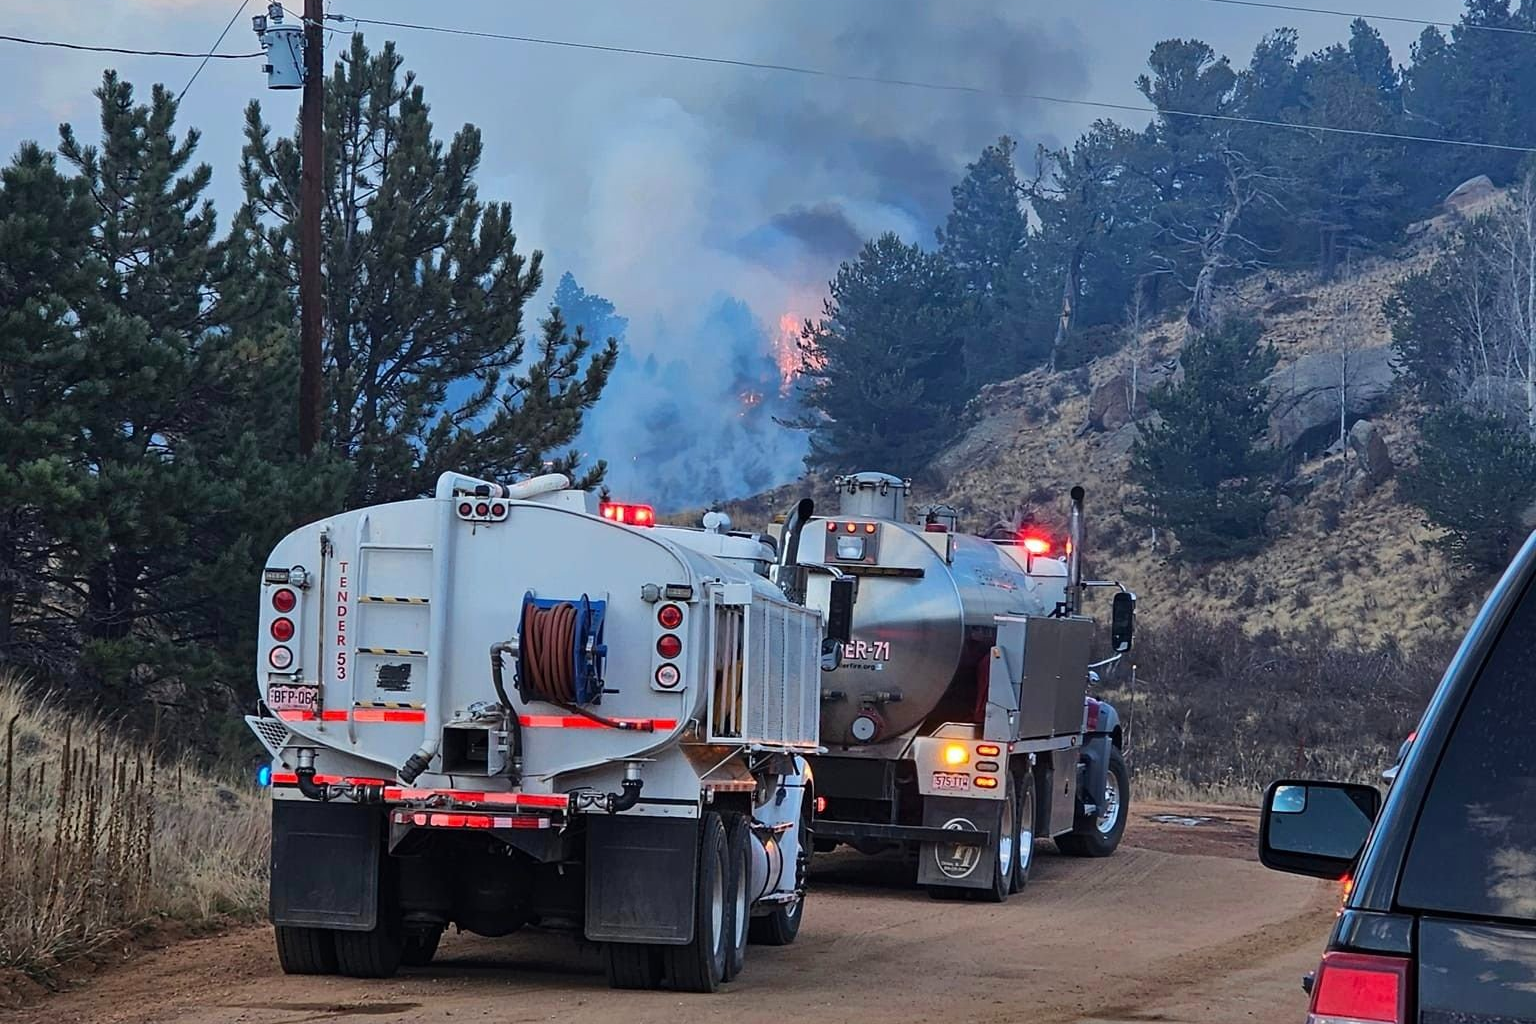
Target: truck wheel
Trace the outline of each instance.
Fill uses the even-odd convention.
[[[750,853],[752,840],[746,815],[732,814],[727,817],[727,859],[730,870],[727,887],[727,940],[726,959],[723,980],[730,981],[739,975],[743,969],[751,917],[751,870]]]
[[[699,855],[696,872],[697,885],[696,916],[693,939],[685,945],[664,947],[668,980],[674,991],[715,992],[724,976],[727,956],[729,915],[728,887],[731,875],[725,830],[718,814],[710,811],[702,818]]]
[[[1017,819],[1018,827],[1018,837],[1015,854],[1014,872],[1010,891],[1016,893],[1022,891],[1028,881],[1033,862],[1035,831],[1036,799],[1036,781],[1033,773],[1027,772],[1019,784]]]
[[[989,888],[975,891],[984,902],[1003,904],[1013,890],[1019,838],[1018,808],[1014,782],[1011,773],[1003,773],[1004,791],[995,841],[993,878]]]
[[[401,965],[415,967],[424,967],[430,965],[438,948],[443,931],[442,927],[434,927],[429,930],[408,934],[404,940],[401,958]]]
[[[651,990],[659,987],[662,975],[661,947],[641,944],[609,943],[606,948],[606,969],[608,982],[611,988],[629,990]]]
[[[1130,779],[1120,748],[1112,747],[1109,761],[1104,802],[1097,815],[1090,817],[1080,817],[1071,833],[1057,837],[1056,843],[1061,852],[1072,856],[1087,857],[1106,857],[1115,852],[1122,838],[1128,818],[1130,795]]]
[[[380,920],[373,930],[367,931],[336,931],[334,935],[339,974],[356,978],[390,978],[398,972],[404,950],[404,940],[396,923]]]
[[[305,927],[276,926],[275,931],[278,956],[281,968],[286,975],[328,975],[337,973],[337,953],[332,932],[325,929]]]

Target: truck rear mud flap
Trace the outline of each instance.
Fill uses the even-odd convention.
[[[924,799],[924,820],[926,826],[937,830],[941,838],[923,843],[919,851],[917,884],[969,888],[991,887],[998,850],[996,839],[1002,816],[1002,803],[998,801],[932,797]]]
[[[586,938],[593,941],[679,945],[692,941],[694,931],[699,827],[698,819],[624,815],[606,816],[592,815],[587,818]]]
[[[270,907],[271,923],[282,926],[326,928],[347,931],[370,931],[378,920],[383,816],[379,808],[366,805],[273,800]]]

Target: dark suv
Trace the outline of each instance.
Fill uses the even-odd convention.
[[[1336,879],[1353,877],[1352,888],[1312,983],[1311,1024],[1375,1022],[1434,1024],[1536,1024],[1536,541],[1532,536],[1486,602],[1432,699],[1384,805],[1375,787],[1289,779],[1275,784],[1266,795],[1260,838],[1261,861],[1277,870]]]

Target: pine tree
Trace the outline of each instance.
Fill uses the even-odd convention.
[[[1140,507],[1133,517],[1142,524],[1172,531],[1179,541],[1179,557],[1198,563],[1239,556],[1256,550],[1262,543],[1265,518],[1271,507],[1271,478],[1278,466],[1278,454],[1262,445],[1268,417],[1268,392],[1263,382],[1278,360],[1274,347],[1260,344],[1261,329],[1252,322],[1232,322],[1194,337],[1182,351],[1183,381],[1156,389],[1148,399],[1158,418],[1143,428],[1145,432],[1132,451],[1131,481],[1138,489]]]
[[[1418,465],[1403,473],[1402,492],[1405,498],[1422,509],[1430,523],[1447,531],[1435,542],[1455,564],[1478,573],[1502,570],[1528,531],[1521,520],[1536,498],[1536,443],[1503,419],[1448,408],[1431,415],[1422,423]]]
[[[966,321],[960,282],[946,260],[888,233],[865,245],[857,259],[842,265],[832,283],[821,321],[807,325],[800,344],[803,399],[813,414],[794,424],[812,431],[807,465],[816,470],[874,469],[908,475],[925,467],[930,456],[955,433],[956,418],[966,398],[964,352]]]
[[[46,672],[74,647],[69,621],[52,609],[52,582],[58,555],[52,531],[54,510],[78,506],[81,468],[73,449],[82,425],[74,395],[99,385],[90,379],[75,319],[92,298],[95,269],[91,249],[94,206],[82,183],[62,176],[53,156],[27,143],[0,175],[0,661]]]
[[[76,175],[67,181],[35,147],[25,147],[3,180],[0,222],[7,243],[0,283],[15,330],[16,358],[0,360],[0,385],[13,415],[0,429],[9,453],[0,488],[9,491],[1,557],[16,572],[5,575],[33,598],[23,640],[48,642],[42,668],[76,700],[102,703],[127,717],[146,719],[158,703],[185,717],[189,734],[248,683],[255,622],[227,601],[231,580],[254,580],[270,544],[312,511],[305,500],[338,476],[319,463],[298,472],[290,457],[292,413],[275,399],[290,349],[273,330],[260,276],[241,262],[242,250],[219,243],[213,207],[203,197],[211,171],[194,160],[198,133],[175,134],[175,99],[160,86],[141,104],[130,85],[108,71],[99,90],[101,141],[87,145],[68,124],[61,128],[60,155]]]
[[[618,354],[612,341],[593,354],[583,334],[546,333],[533,367],[524,368],[523,311],[542,282],[541,253],[520,253],[508,205],[482,203],[474,180],[483,150],[480,130],[467,124],[446,143],[435,138],[424,93],[391,43],[375,56],[357,34],[335,68],[327,91],[324,235],[326,284],[325,369],[329,449],[355,468],[350,503],[366,504],[424,494],[444,467],[492,477],[542,471],[547,460],[569,469],[579,461],[574,452],[554,453],[574,439],[582,413],[596,401]],[[242,176],[247,200],[235,228],[263,250],[281,274],[296,280],[299,149],[296,139],[274,140],[255,102],[248,108]],[[585,482],[601,478],[601,467],[594,467]]]

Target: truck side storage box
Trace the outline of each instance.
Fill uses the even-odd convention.
[[[273,801],[270,915],[274,925],[360,931],[372,930],[377,920],[380,885],[382,818],[378,808],[357,804],[286,800]]]
[[[696,872],[684,868],[697,863],[699,823],[696,819],[629,816],[593,816],[588,819],[585,935],[591,941],[684,945],[694,938]]]

